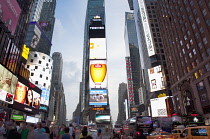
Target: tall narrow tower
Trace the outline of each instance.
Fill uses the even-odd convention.
[[[106,46],[105,23],[105,13],[104,0],[89,0],[88,2],[87,9],[85,25],[84,44],[83,59],[83,63],[82,86],[82,95],[83,99],[82,108],[83,118],[82,120],[84,124],[91,121],[97,123],[97,116],[109,117],[110,121],[110,114],[108,98],[107,79],[107,57],[106,50],[107,50]],[[102,125],[105,124],[110,124],[108,123],[98,123]],[[89,115],[88,117],[87,119],[87,115]]]

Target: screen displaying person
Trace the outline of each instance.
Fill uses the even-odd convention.
[[[23,104],[24,104],[27,90],[27,87],[21,83],[19,81],[16,88],[15,99],[15,101],[20,103]]]
[[[26,94],[26,103],[25,101],[26,105],[31,106],[33,105],[33,91],[30,89],[29,89]]]

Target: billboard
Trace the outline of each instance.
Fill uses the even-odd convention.
[[[17,85],[15,96],[14,101],[18,102],[18,103],[26,105],[32,107],[36,109],[38,109],[40,104],[40,94],[33,90],[28,87],[22,83],[20,82],[18,82]]]
[[[9,30],[10,30],[12,35],[14,35],[16,28],[19,18],[21,11],[21,10],[19,6],[19,5],[16,0],[1,0],[0,3],[0,20],[5,23],[5,24]]]
[[[166,80],[164,72],[162,69],[161,65],[155,67],[148,69],[148,70],[150,85],[150,91],[153,92],[161,90],[166,89]]]
[[[108,95],[106,94],[108,94],[106,89],[102,90],[90,90],[90,92],[89,105],[107,105],[108,101]]]
[[[162,97],[160,98],[150,99],[151,105],[152,118],[153,117],[168,117],[167,108],[165,99],[169,97]]]
[[[107,61],[105,60],[90,60],[90,64],[89,77],[90,75],[89,80],[89,85],[90,89],[96,88],[94,89],[101,88],[107,88]]]
[[[110,115],[106,114],[108,115],[104,114],[100,114],[96,115],[96,119],[95,117],[96,121],[96,124],[110,124],[111,120],[111,119]]]
[[[26,122],[29,123],[35,123],[39,122],[39,118],[34,117],[30,116],[27,116],[26,118]]]
[[[27,60],[28,60],[29,50],[30,50],[24,43],[23,48],[23,50],[21,56],[22,54],[22,57],[26,59]]]
[[[107,58],[106,53],[106,39],[104,38],[90,38],[90,52],[89,59],[105,59]]]
[[[42,88],[41,101],[41,103],[40,104],[48,106],[49,105],[49,101],[50,89],[44,88]]]
[[[94,25],[90,25],[89,28],[89,37],[92,38],[105,38],[105,25],[100,25],[96,26]]]
[[[8,103],[13,104],[13,100],[15,92],[16,86],[18,80],[19,79],[15,76],[9,71],[1,65],[0,66],[0,100],[4,101]]]
[[[144,7],[146,7],[145,2],[144,0],[139,0],[139,9],[141,14],[141,18],[143,26],[145,37],[145,39],[147,47],[148,55],[150,56],[155,55],[154,42],[152,37],[150,28],[149,21],[146,8]]]

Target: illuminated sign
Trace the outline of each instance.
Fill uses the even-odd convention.
[[[90,90],[90,92],[89,105],[97,106],[98,105],[107,105],[108,99],[107,94],[107,90]]]
[[[90,110],[105,110],[105,108],[93,108]]]
[[[106,56],[106,39],[104,38],[90,38],[90,52],[89,59],[104,59],[108,58]]]
[[[165,99],[169,97],[162,97],[160,98],[150,99],[151,105],[152,117],[168,117],[167,108]]]
[[[26,47],[25,43],[23,46],[22,57],[26,59],[27,60],[28,60],[29,50],[31,50],[27,47]]]
[[[49,101],[50,89],[44,88],[42,88],[41,100],[41,104],[44,105],[48,106],[49,105]]]
[[[131,69],[132,71],[131,64],[130,57],[126,57],[126,65],[127,75],[127,79],[128,85],[127,83],[128,87],[129,101],[130,104],[133,104],[134,102],[134,94],[133,85],[132,74]]]
[[[20,7],[19,6],[19,5],[16,0],[1,0],[0,3],[1,7],[0,5],[0,19],[8,29],[9,30],[13,33],[11,34],[14,35],[19,18],[21,11]]]
[[[23,121],[24,120],[24,116],[22,115],[12,115],[12,118],[10,118],[14,120]]]
[[[90,29],[105,29],[105,27],[101,26],[103,27],[90,27]]]
[[[148,69],[148,70],[150,85],[150,91],[153,92],[161,90],[166,89],[166,80],[164,72],[163,73],[162,69],[161,65],[155,67]]]
[[[106,62],[108,61],[104,60],[90,60],[90,70],[89,70],[90,72],[89,77],[90,75],[89,80],[89,85],[91,89],[96,88],[96,89],[99,88],[107,88],[107,67]]]
[[[100,115],[96,115],[96,119],[95,117],[96,121],[96,124],[109,124],[111,122],[111,118],[110,115],[107,115],[103,114],[105,115],[101,114]]]
[[[9,71],[1,65],[0,66],[0,100],[4,101],[8,103],[13,104],[13,100],[15,92],[16,86],[18,80],[19,79],[15,76]]]
[[[139,94],[139,105],[144,104],[144,99],[143,90],[141,86],[138,90]]]
[[[155,55],[154,44],[153,38],[152,37],[150,28],[149,24],[148,19],[147,11],[145,7],[146,7],[145,2],[144,0],[139,0],[139,4],[141,16],[141,18],[143,25],[145,36],[145,40],[147,45],[148,53],[149,56]]]
[[[45,106],[40,106],[39,109],[42,110],[47,111],[49,109]]]

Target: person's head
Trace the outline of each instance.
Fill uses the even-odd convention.
[[[101,129],[98,129],[98,133],[101,133],[102,132]]]
[[[84,126],[83,129],[85,131],[87,131],[87,126]]]
[[[64,130],[65,133],[69,133],[69,128],[67,127],[65,127]]]
[[[27,92],[27,96],[26,94],[27,98],[26,96],[26,102],[29,106],[32,105],[33,99],[33,93],[31,89],[30,88]]]
[[[19,83],[18,82],[16,91],[15,96],[15,101],[20,102],[18,103],[24,104],[25,99],[26,95],[27,87],[21,83]]]
[[[66,128],[66,125],[62,124],[61,128],[63,129]]]
[[[38,128],[42,128],[42,123],[41,122],[37,122],[36,127]]]
[[[45,127],[46,125],[46,121],[42,121],[42,127]]]
[[[20,125],[22,128],[26,128],[27,124],[24,120],[23,123],[22,121]]]
[[[30,131],[33,131],[35,127],[36,126],[32,123],[29,123],[31,124],[27,124],[29,125],[27,126]]]
[[[15,125],[18,126],[20,126],[20,122],[19,121],[15,121]]]
[[[85,138],[87,139],[92,139],[92,135],[91,137],[90,135]]]
[[[72,124],[70,122],[69,126],[72,127]]]
[[[9,124],[10,126],[14,125],[15,121],[16,120],[11,119],[9,120]]]

